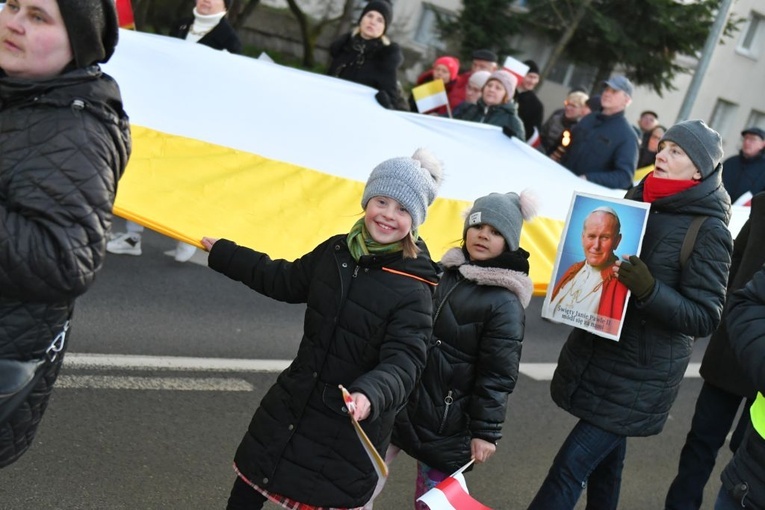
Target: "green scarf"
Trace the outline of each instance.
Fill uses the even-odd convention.
[[[373,240],[368,232],[365,225],[364,218],[360,218],[353,226],[347,236],[347,242],[351,255],[357,263],[362,256],[372,254],[380,254],[391,253],[403,250],[403,243],[400,241],[388,244],[381,244]],[[417,239],[416,230],[413,234],[415,239]]]

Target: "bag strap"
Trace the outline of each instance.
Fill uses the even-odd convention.
[[[685,235],[680,252],[680,264],[682,269],[684,267],[693,250],[699,230],[704,222],[707,218],[707,216],[696,216],[692,221]]]

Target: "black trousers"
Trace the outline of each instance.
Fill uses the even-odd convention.
[[[267,498],[243,481],[241,478],[237,477],[230,494],[226,510],[255,510],[262,509]]]

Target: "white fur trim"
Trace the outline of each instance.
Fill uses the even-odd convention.
[[[472,281],[479,285],[493,286],[505,288],[517,295],[524,309],[527,307],[533,294],[533,284],[529,276],[521,272],[502,268],[482,267],[468,264],[461,248],[452,248],[445,253],[441,260],[441,264],[448,268],[458,268],[459,272],[467,279]]]

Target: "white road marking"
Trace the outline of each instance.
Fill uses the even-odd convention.
[[[281,372],[290,364],[292,360],[271,360],[208,358],[163,356],[120,355],[68,353],[64,360],[64,366],[71,368],[117,369],[149,370],[158,369],[191,371],[242,372]]]
[[[65,358],[64,365],[69,368],[82,369],[109,369],[154,370],[159,369],[181,371],[247,372],[266,373],[273,373],[280,372],[290,365],[291,360],[273,360],[182,357],[167,356],[115,355],[99,354],[68,353]],[[551,380],[557,363],[520,363],[520,373],[538,381],[546,381]],[[688,378],[698,378],[700,363],[690,363],[684,375]]]
[[[169,378],[155,377],[110,376],[90,375],[71,375],[63,374],[57,379],[56,388],[79,389],[102,389],[135,390],[191,391],[249,392],[254,390],[253,386],[244,380],[231,378],[208,378],[174,377]]]
[[[520,363],[520,373],[521,373],[537,381],[547,381],[552,380],[553,374],[557,364],[555,363]],[[700,363],[694,362],[695,363],[690,363],[686,370],[684,377],[689,378],[699,378],[700,376],[699,371]]]

